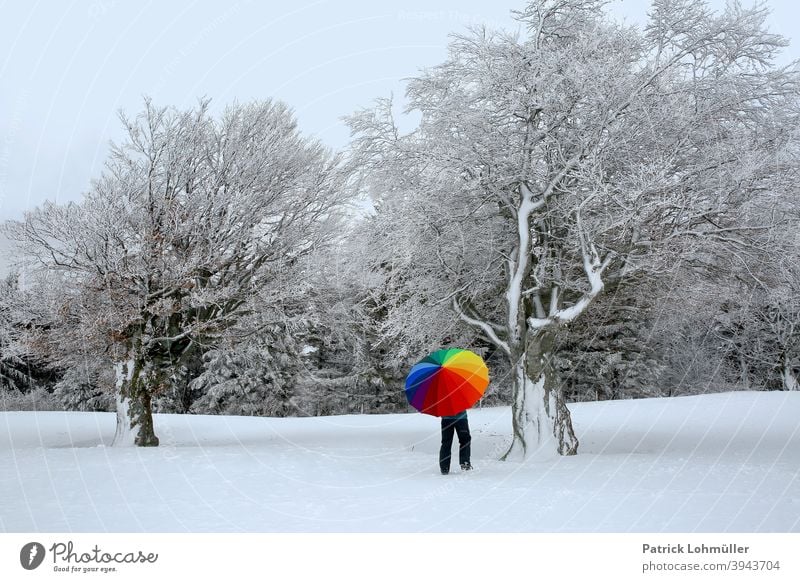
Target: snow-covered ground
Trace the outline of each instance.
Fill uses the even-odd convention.
[[[527,463],[497,461],[510,434],[509,408],[470,410],[475,471],[441,476],[438,470],[439,420],[418,414],[283,419],[158,415],[155,426],[163,446],[150,449],[109,447],[116,421],[113,414],[39,412],[0,413],[0,532],[343,532],[347,531],[548,532],[800,532],[800,393],[747,393],[741,392],[680,398],[578,404],[570,406],[581,445],[579,456]]]

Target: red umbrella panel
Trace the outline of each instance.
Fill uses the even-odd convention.
[[[435,416],[453,416],[473,406],[483,395],[489,383],[488,369],[481,357],[471,351],[460,349],[448,349],[434,352],[413,366],[406,380],[405,390],[408,401],[417,411]]]

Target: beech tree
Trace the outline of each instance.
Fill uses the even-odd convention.
[[[578,444],[554,364],[554,344],[563,329],[582,315],[608,283],[645,276],[713,247],[748,247],[750,234],[775,224],[743,225],[739,208],[756,193],[775,186],[767,179],[783,171],[777,152],[797,122],[797,72],[773,67],[773,57],[787,41],[764,30],[765,7],[744,8],[735,2],[716,15],[701,1],[655,0],[643,31],[609,21],[599,0],[535,0],[516,15],[525,31],[518,35],[477,29],[453,39],[447,60],[408,82],[409,109],[422,113],[419,127],[407,134],[399,132],[389,99],[351,117],[353,159],[362,166],[363,186],[371,192],[383,224],[388,260],[402,267],[396,274],[399,298],[423,293],[426,306],[448,304],[455,315],[506,354],[511,364],[513,443],[504,457],[576,453]]]
[[[330,239],[344,190],[338,159],[322,145],[301,135],[289,109],[283,103],[267,101],[229,107],[215,120],[206,101],[186,111],[157,107],[147,100],[143,111],[133,119],[121,116],[127,139],[113,146],[104,172],[79,203],[60,205],[48,203],[25,214],[24,220],[7,223],[8,236],[19,244],[27,260],[64,286],[58,313],[67,328],[104,352],[114,368],[118,423],[114,444],[158,445],[152,421],[152,399],[166,388],[182,361],[214,346],[248,310],[248,301],[262,289],[280,281],[292,264]]]

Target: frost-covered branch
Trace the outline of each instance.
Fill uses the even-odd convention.
[[[484,321],[468,316],[459,303],[458,299],[455,296],[452,300],[453,309],[461,320],[478,329],[494,344],[499,348],[503,350],[506,354],[510,354],[510,350],[508,344],[499,337],[494,326]]]

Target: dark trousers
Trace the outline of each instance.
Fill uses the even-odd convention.
[[[440,469],[444,472],[449,471],[451,460],[451,451],[454,432],[457,434],[459,443],[459,463],[464,464],[470,462],[470,447],[471,439],[467,417],[454,420],[442,418],[442,441],[439,458]]]

